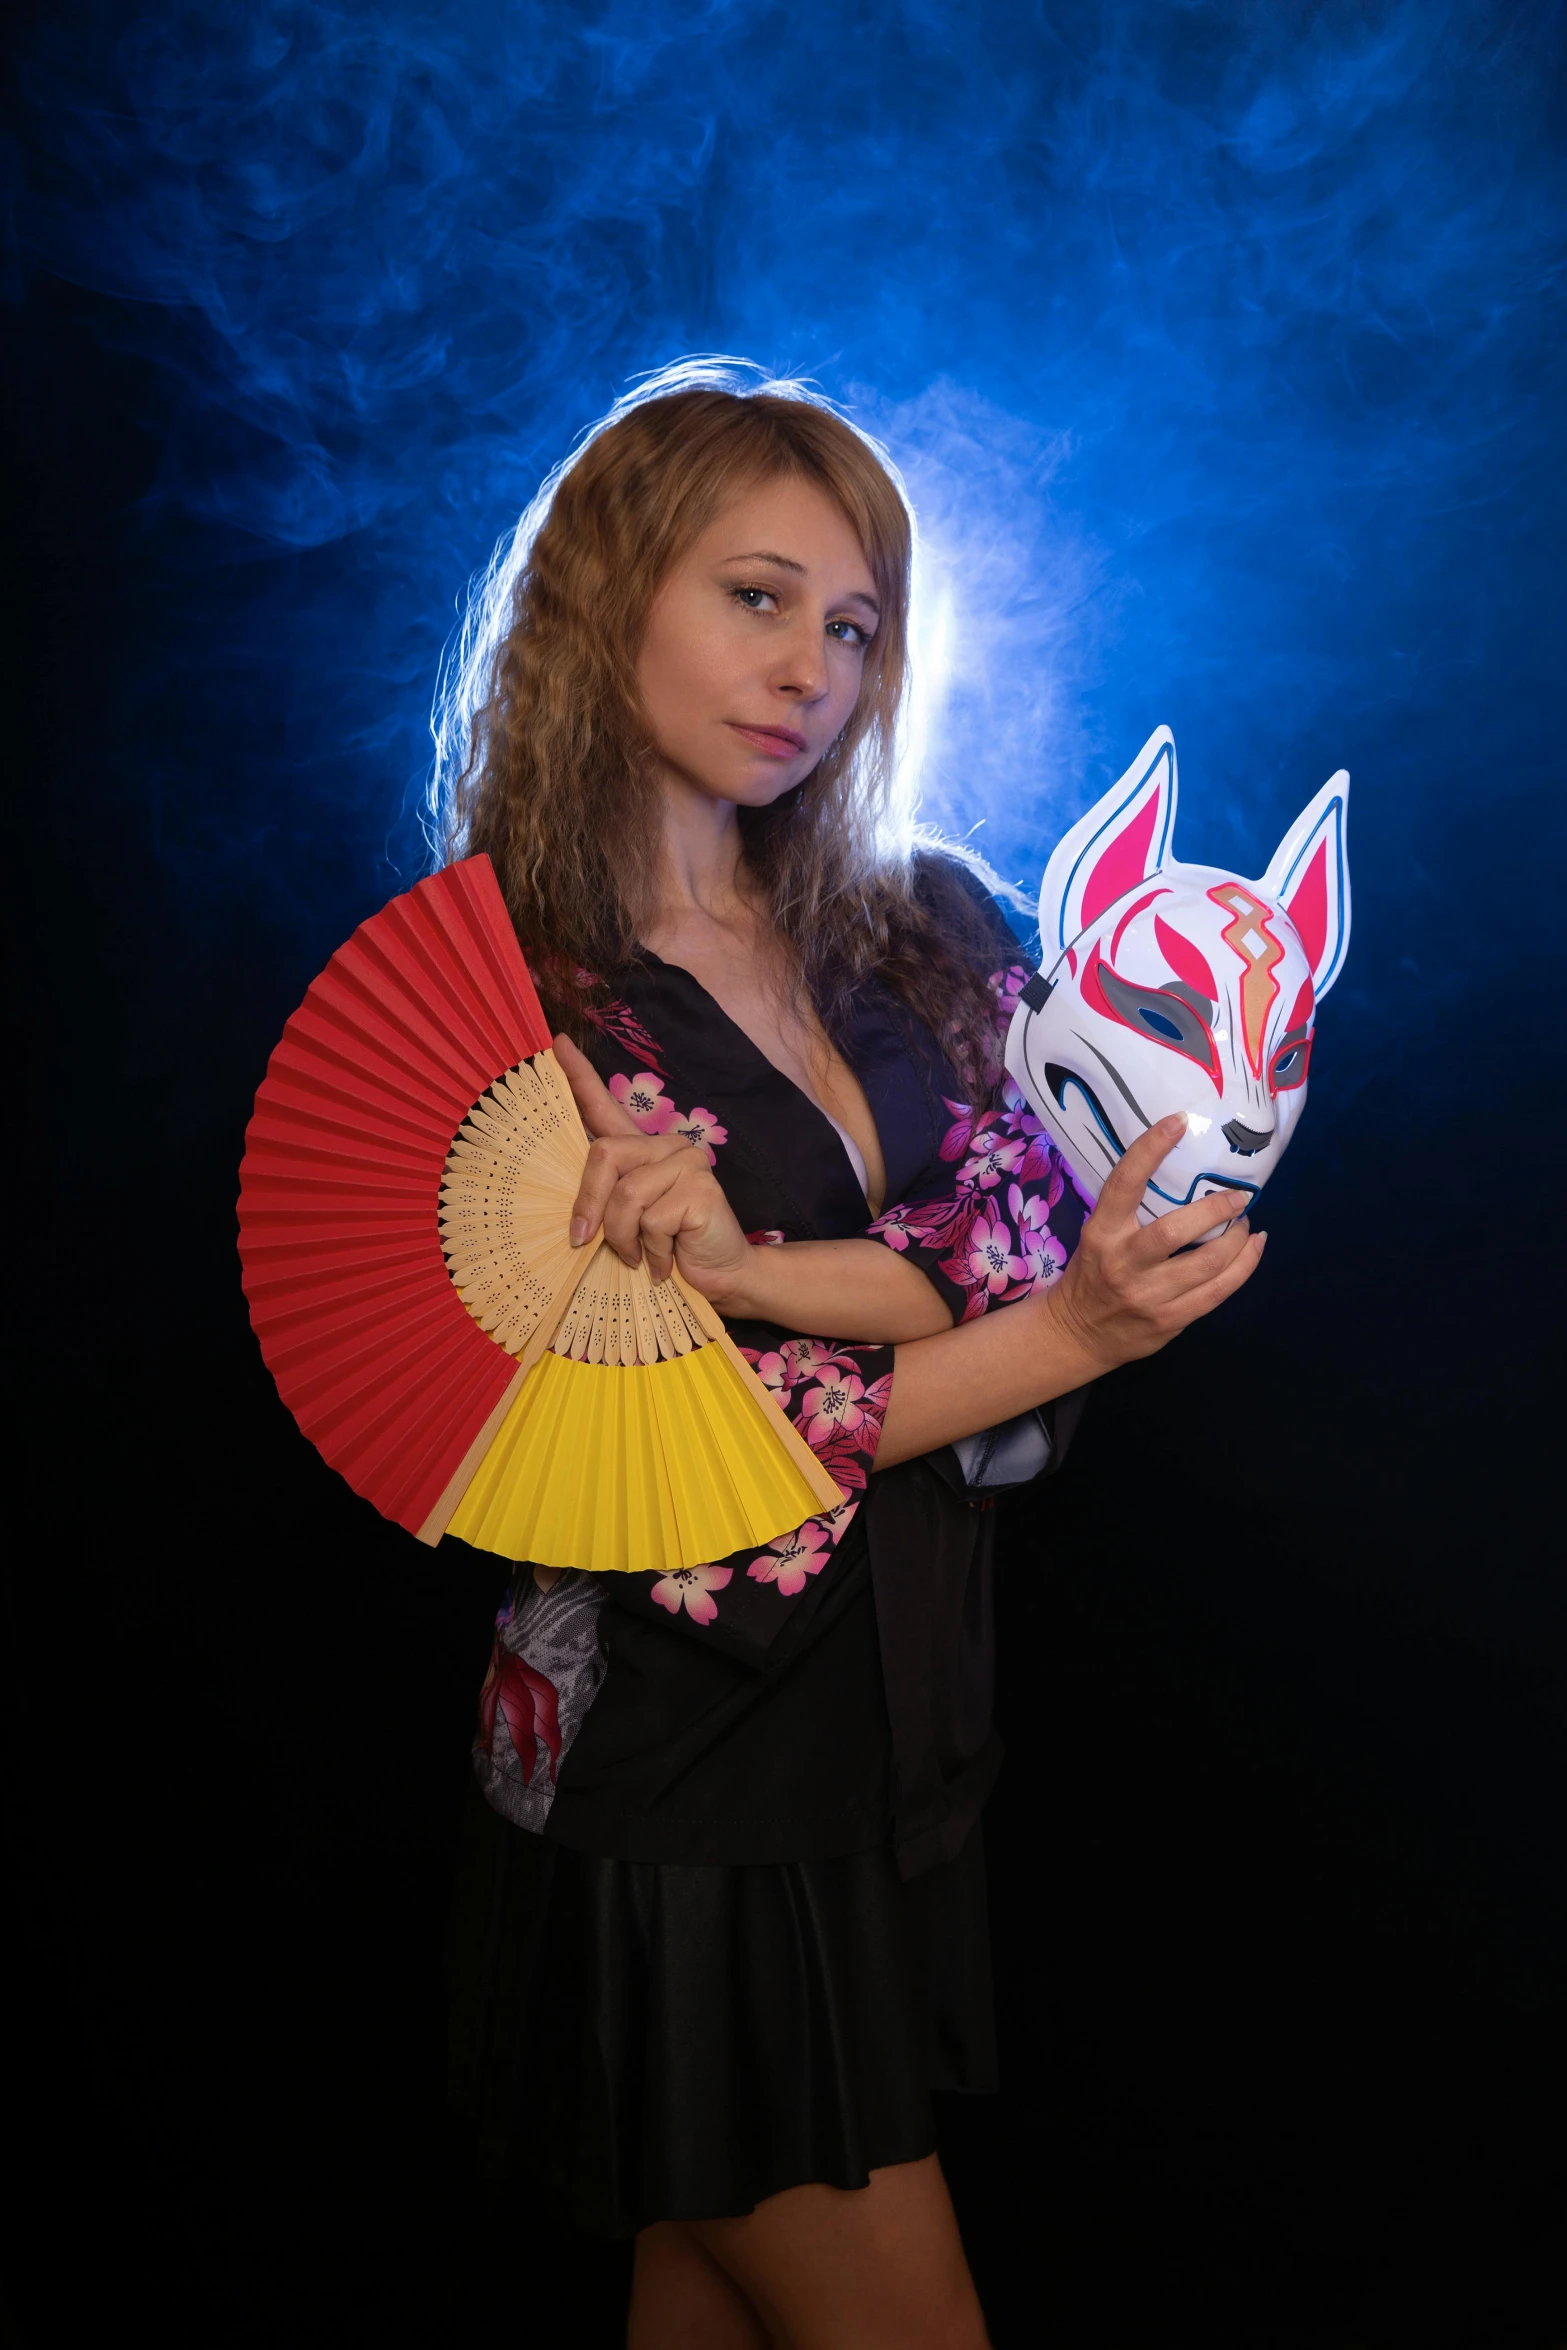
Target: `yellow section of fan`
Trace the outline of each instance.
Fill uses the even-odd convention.
[[[671,1360],[619,1365],[579,1361],[548,1351],[525,1378],[504,1422],[447,1525],[449,1532],[477,1546],[548,1567],[664,1572],[718,1560],[749,1544],[764,1544],[842,1498],[805,1448],[781,1420],[777,1430],[766,1425],[774,1407],[758,1401],[724,1343],[707,1343]]]

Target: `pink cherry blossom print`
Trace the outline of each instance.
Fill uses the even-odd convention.
[[[852,1371],[836,1367],[820,1385],[807,1390],[800,1402],[798,1424],[802,1435],[813,1448],[820,1450],[838,1437],[850,1435],[860,1428],[866,1417],[860,1403],[866,1391],[862,1382]]]
[[[868,1227],[868,1232],[896,1250],[903,1251],[911,1244],[921,1247],[945,1246],[973,1212],[973,1203],[967,1195],[960,1192],[956,1198],[912,1204],[900,1204]]]
[[[782,1596],[795,1596],[804,1588],[807,1578],[818,1573],[831,1557],[833,1539],[819,1522],[811,1519],[791,1535],[775,1540],[762,1555],[753,1560],[747,1570],[748,1577],[761,1582],[771,1582]]]
[[[945,1108],[953,1115],[954,1122],[948,1129],[940,1145],[940,1158],[949,1162],[961,1157],[968,1148],[975,1124],[976,1112],[967,1106],[942,1096]]]
[[[780,1228],[767,1228],[750,1232],[744,1235],[747,1243],[753,1246],[776,1246],[783,1245],[785,1241],[785,1232]]]
[[[958,1174],[958,1183],[965,1189],[984,1191],[996,1188],[1003,1179],[1017,1171],[1025,1154],[1025,1145],[1022,1140],[1008,1137],[999,1126],[987,1126],[975,1135],[973,1151]]]
[[[748,1349],[743,1349],[763,1385],[773,1392],[781,1394],[793,1384],[793,1372],[785,1352],[778,1350],[756,1353]]]
[[[661,1079],[650,1072],[643,1072],[629,1078],[618,1073],[609,1079],[610,1092],[644,1132],[651,1135],[661,1135],[676,1125],[678,1114],[673,1104],[663,1095]]]
[[[652,1586],[651,1598],[675,1616],[684,1610],[695,1622],[706,1625],[715,1621],[718,1611],[712,1593],[723,1589],[731,1581],[732,1568],[705,1564],[671,1570]]]
[[[684,1116],[674,1112],[664,1130],[676,1132],[704,1154],[710,1167],[716,1165],[715,1149],[727,1141],[727,1130],[710,1110],[699,1107]]]
[[[825,1368],[835,1366],[839,1360],[830,1345],[823,1341],[809,1338],[798,1338],[785,1341],[781,1351],[790,1367],[791,1383],[797,1383]]]
[[[876,1237],[900,1253],[907,1250],[911,1237],[918,1238],[913,1228],[912,1219],[916,1212],[914,1208],[901,1203],[872,1222],[868,1228],[868,1235]]]
[[[971,1278],[994,1297],[1026,1276],[1027,1267],[1023,1258],[1013,1253],[1012,1230],[992,1211],[981,1211],[970,1231],[968,1251]]]
[[[1018,1246],[1025,1261],[1029,1286],[1047,1283],[1056,1278],[1067,1262],[1067,1251],[1049,1228],[1048,1218],[1051,1201],[1026,1196],[1018,1185],[1009,1188],[1008,1204],[1017,1228]]]
[[[1016,1171],[1024,1183],[1043,1180],[1051,1170],[1051,1148],[1041,1123],[1014,1080],[1007,1078],[1003,1094],[1002,1122],[1013,1139],[1023,1142],[1024,1154]]]

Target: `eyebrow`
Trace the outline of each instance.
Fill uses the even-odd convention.
[[[806,566],[798,561],[771,550],[751,550],[724,558],[724,562],[767,562],[801,576],[806,575]],[[856,603],[880,618],[880,608],[875,599],[858,591],[852,591],[841,600]]]

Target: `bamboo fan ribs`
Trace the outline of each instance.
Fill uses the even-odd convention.
[[[423,881],[360,927],[318,978],[286,1029],[258,1093],[241,1171],[240,1250],[253,1326],[284,1401],[327,1461],[382,1512],[433,1543],[446,1531],[510,1557],[550,1566],[632,1571],[696,1565],[788,1531],[843,1497],[729,1340],[715,1311],[676,1276],[657,1284],[602,1243],[571,1249],[567,1222],[589,1146],[487,857],[475,857]]]
[[[502,1347],[519,1354],[569,1282],[572,1298],[551,1340],[554,1351],[581,1360],[625,1366],[671,1360],[707,1338],[671,1280],[657,1285],[602,1243],[589,1259],[569,1246],[566,1216],[587,1156],[586,1137],[551,1052],[508,1071],[476,1104],[454,1140],[444,1171],[440,1208],[441,1239],[450,1275],[467,1308]]]

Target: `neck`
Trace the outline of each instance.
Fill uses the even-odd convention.
[[[667,771],[661,782],[663,813],[658,870],[653,889],[655,928],[678,924],[693,913],[721,923],[732,921],[746,904],[740,878],[742,848],[736,803],[715,799]]]

